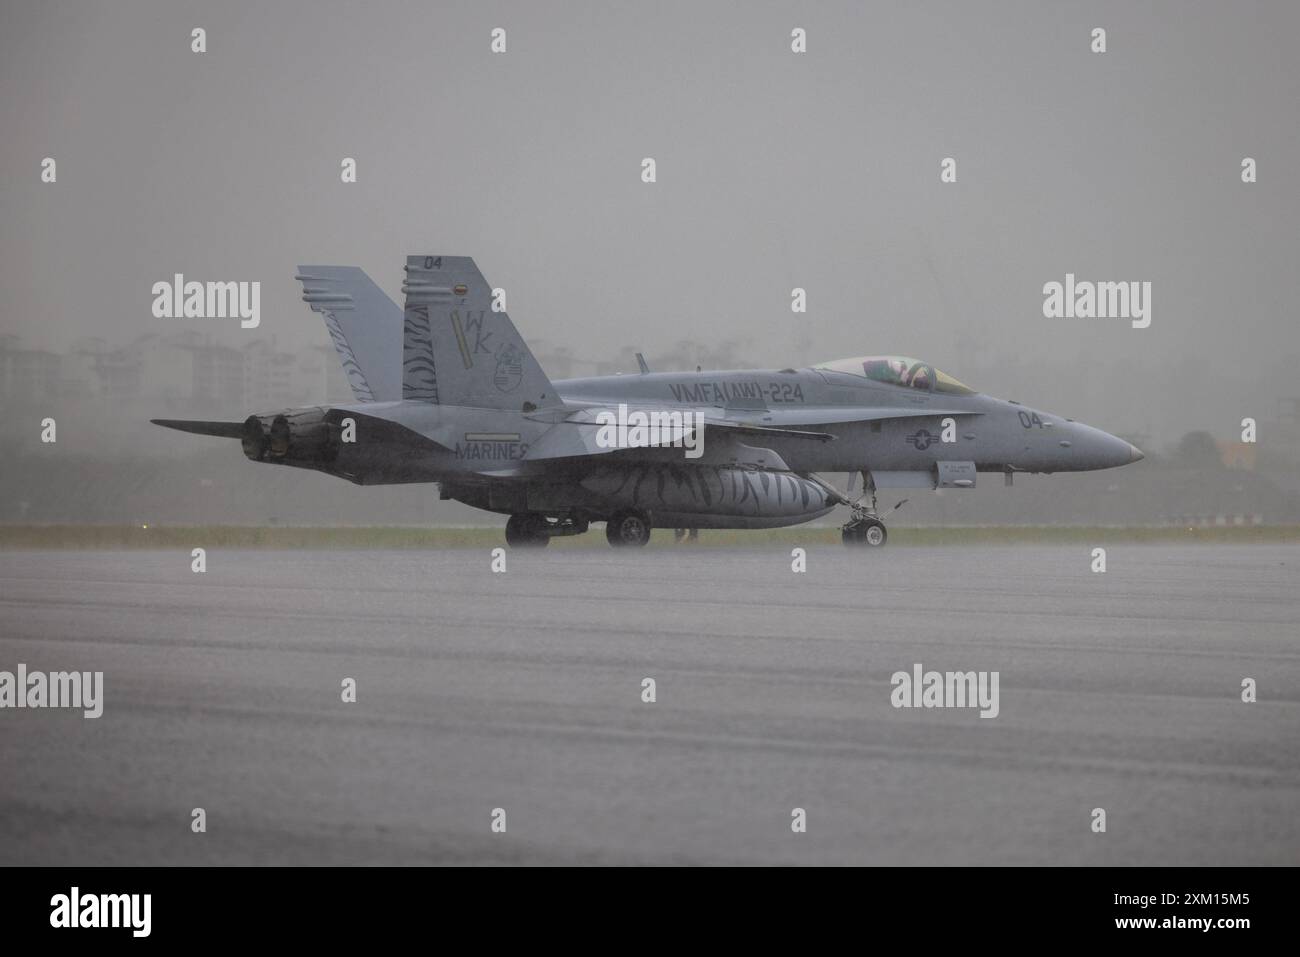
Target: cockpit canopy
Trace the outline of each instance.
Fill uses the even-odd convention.
[[[973,390],[954,378],[919,360],[902,356],[870,356],[836,360],[815,366],[819,370],[861,376],[877,382],[930,392],[964,395],[975,394]]]

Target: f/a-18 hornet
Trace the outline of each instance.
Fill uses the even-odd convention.
[[[1059,472],[1111,468],[1140,460],[1143,453],[1125,440],[1078,422],[976,392],[924,361],[898,356],[849,357],[802,369],[651,373],[638,355],[641,373],[550,381],[471,258],[456,256],[410,256],[406,265],[403,312],[357,267],[300,266],[305,301],[324,317],[356,401],[252,415],[242,422],[152,420],[171,429],[241,440],[244,454],[254,461],[318,470],[360,484],[439,483],[441,497],[507,515],[506,540],[511,545],[544,545],[552,537],[585,533],[592,522],[605,522],[608,541],[615,546],[645,546],[653,528],[773,528],[811,521],[844,504],[852,511],[841,532],[845,544],[882,546],[888,535],[875,501],[878,488],[971,488],[979,472]],[[847,494],[817,475],[823,472],[850,472]],[[858,474],[864,483],[861,498],[850,498]]]

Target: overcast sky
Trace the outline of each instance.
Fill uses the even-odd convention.
[[[396,298],[406,253],[469,254],[509,296],[510,314],[526,338],[596,360],[633,345],[652,355],[681,339],[740,342],[754,364],[774,366],[869,352],[920,355],[973,386],[1115,430],[1167,435],[1202,426],[1226,437],[1243,415],[1271,416],[1279,396],[1300,395],[1292,374],[1300,349],[1294,290],[1300,255],[1298,3],[635,3],[4,2],[0,18],[0,328],[34,346],[63,348],[84,334],[122,343],[139,334],[194,327],[231,346],[268,333],[292,349],[329,341],[292,280],[297,262],[358,263]],[[165,320],[151,316],[151,285],[178,272],[197,280],[261,280],[262,328],[242,331],[237,320]],[[1082,279],[1152,282],[1152,324],[1044,318],[1042,285],[1070,272]],[[808,314],[791,314],[790,289],[808,289]],[[340,183],[342,157],[357,158],[359,183]],[[491,28],[507,30],[508,53],[489,52]],[[208,53],[190,52],[191,28],[206,28]],[[1257,159],[1259,183],[1241,183],[1240,161]],[[1090,53],[1090,30],[1106,28],[1108,52]],[[807,54],[790,53],[792,28],[807,29]],[[57,159],[58,183],[40,183],[43,157]],[[658,183],[641,183],[641,158],[656,158]],[[940,161],[957,159],[957,183],[940,183]]]

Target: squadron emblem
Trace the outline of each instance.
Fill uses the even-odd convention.
[[[512,343],[504,343],[496,352],[496,365],[493,382],[496,388],[503,393],[509,393],[517,389],[521,382],[523,369],[522,364],[523,357],[522,350]]]

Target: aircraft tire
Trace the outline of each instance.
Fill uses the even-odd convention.
[[[643,513],[633,510],[619,512],[609,518],[606,524],[607,540],[612,547],[643,547],[649,542],[651,531],[649,521]]]
[[[887,541],[887,531],[883,523],[875,519],[867,519],[855,525],[845,526],[842,530],[842,541],[845,545],[859,547],[883,547]]]

